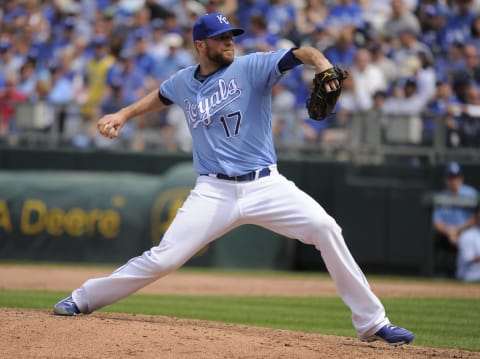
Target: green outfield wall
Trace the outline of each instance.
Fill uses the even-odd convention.
[[[191,162],[174,164],[163,174],[145,174],[129,172],[70,170],[0,170],[0,260],[28,260],[119,263],[136,256],[160,242],[164,233],[193,186],[196,177]],[[242,226],[204,248],[186,264],[193,266],[211,266],[231,268],[290,269],[292,265],[293,242],[255,226]]]
[[[22,150],[0,149],[0,259],[120,263],[158,243],[170,222],[188,194],[195,180],[190,156],[149,153],[126,153],[102,151],[82,151]],[[427,275],[431,272],[430,208],[424,200],[426,193],[442,188],[442,166],[413,167],[402,165],[364,166],[338,162],[328,162],[312,158],[293,159],[279,158],[279,170],[322,204],[341,226],[348,246],[361,266],[370,271]],[[255,226],[241,226],[200,251],[187,265],[235,268],[324,270],[323,262],[315,249]],[[463,164],[467,182],[480,188],[480,164]]]

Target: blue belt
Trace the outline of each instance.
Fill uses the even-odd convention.
[[[270,168],[266,167],[259,170],[254,171],[238,176],[229,176],[224,174],[218,173],[220,174],[200,174],[203,176],[207,176],[214,177],[218,179],[233,181],[238,182],[252,181],[260,178],[270,176],[271,172]]]

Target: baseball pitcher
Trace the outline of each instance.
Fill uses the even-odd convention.
[[[410,343],[415,336],[410,331],[390,324],[382,304],[372,291],[365,277],[347,248],[339,225],[316,201],[279,173],[272,135],[271,106],[271,90],[285,72],[299,65],[312,65],[319,74],[313,84],[312,96],[306,104],[312,117],[321,120],[331,112],[340,93],[345,72],[332,65],[322,53],[311,47],[294,48],[235,57],[234,37],[242,34],[244,30],[233,27],[223,14],[211,13],[199,17],[193,28],[193,38],[200,64],[180,70],[145,97],[113,114],[106,115],[98,121],[98,130],[104,136],[114,140],[128,120],[144,114],[165,109],[169,105],[176,104],[182,107],[193,141],[193,164],[198,176],[194,187],[165,234],[159,245],[134,258],[108,276],[88,280],[70,296],[54,305],[54,313],[58,315],[73,315],[90,313],[125,297],[180,267],[204,246],[231,230],[243,224],[254,224],[310,245],[314,245],[321,255],[342,299],[351,310],[353,324],[361,340],[368,341],[380,339],[392,345]]]

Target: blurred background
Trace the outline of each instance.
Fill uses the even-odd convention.
[[[236,38],[237,55],[308,45],[323,51],[333,64],[344,67],[350,74],[334,115],[319,123],[308,118],[305,107],[314,69],[300,66],[288,72],[274,88],[272,97],[273,131],[281,170],[317,200],[341,223],[348,243],[359,263],[374,271],[455,277],[451,272],[436,272],[432,212],[437,203],[435,195],[445,186],[444,165],[453,161],[461,165],[463,178],[474,188],[480,188],[480,0],[198,0],[53,0],[4,0],[0,7],[0,258],[87,261],[121,261],[156,242],[195,178],[188,164],[191,159],[191,141],[182,111],[174,105],[168,111],[135,118],[114,142],[98,136],[95,122],[104,114],[113,112],[147,94],[179,69],[196,63],[196,54],[192,45],[191,28],[197,17],[207,12],[219,11],[247,32]],[[324,269],[316,251],[249,227],[233,234],[228,246],[223,243],[192,260],[193,265],[246,266],[290,269]],[[476,205],[452,199],[448,205],[471,209]],[[234,242],[255,236],[266,238],[264,242]],[[248,247],[259,252],[237,256],[240,250]],[[133,246],[132,237],[143,239]],[[130,174],[122,177],[113,172]]]

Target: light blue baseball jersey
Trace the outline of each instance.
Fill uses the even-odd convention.
[[[160,85],[161,95],[182,107],[193,139],[193,159],[195,171],[199,174],[222,173],[231,176],[241,175],[277,162],[273,141],[271,114],[271,89],[278,82],[282,75],[278,68],[278,63],[288,50],[279,50],[273,52],[257,53],[236,57],[232,64],[208,76],[203,83],[194,78],[198,65],[188,67],[179,71]]]
[[[457,226],[465,224],[474,214],[475,210],[474,208],[467,208],[447,206],[439,206],[434,208],[432,215],[433,223],[440,222],[450,226]],[[458,191],[457,197],[469,198],[476,202],[478,197],[478,193],[476,189],[470,185],[462,184]],[[443,189],[442,193],[447,195],[451,194],[447,189]]]

